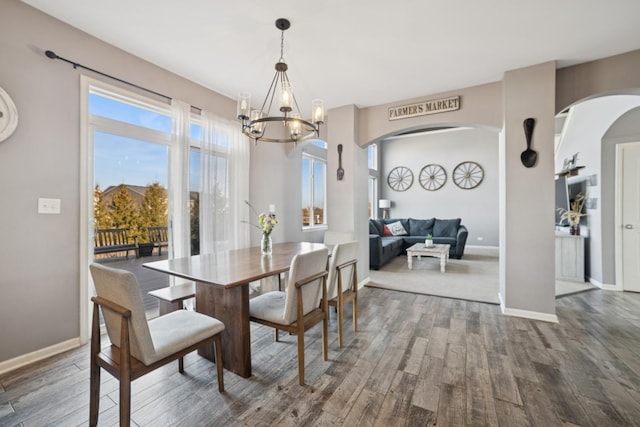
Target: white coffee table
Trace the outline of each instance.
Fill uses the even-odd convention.
[[[412,270],[412,261],[414,256],[417,256],[419,260],[421,256],[440,258],[440,269],[443,274],[445,271],[445,266],[449,258],[450,244],[435,244],[430,247],[426,247],[424,243],[417,243],[406,250],[407,254],[408,268]]]

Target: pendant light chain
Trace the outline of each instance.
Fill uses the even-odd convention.
[[[285,61],[283,55],[284,37],[284,30],[282,30],[281,33],[281,44],[280,48],[281,53],[279,61],[282,62],[284,62]]]

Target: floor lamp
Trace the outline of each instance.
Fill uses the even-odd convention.
[[[386,199],[380,199],[379,202],[379,208],[382,210],[383,214],[383,219],[388,219],[389,217],[389,212],[391,205],[391,201]]]

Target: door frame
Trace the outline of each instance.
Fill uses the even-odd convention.
[[[623,224],[622,211],[623,181],[623,172],[622,168],[624,157],[624,152],[625,148],[640,147],[640,141],[635,142],[617,143],[616,145],[615,178],[615,218],[614,222],[615,232],[615,282],[615,286],[610,288],[612,290],[621,291],[625,291],[623,269],[623,258],[622,254],[623,248],[622,238]]]

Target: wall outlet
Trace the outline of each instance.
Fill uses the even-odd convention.
[[[60,214],[61,210],[61,199],[39,198],[38,201],[38,214]]]

